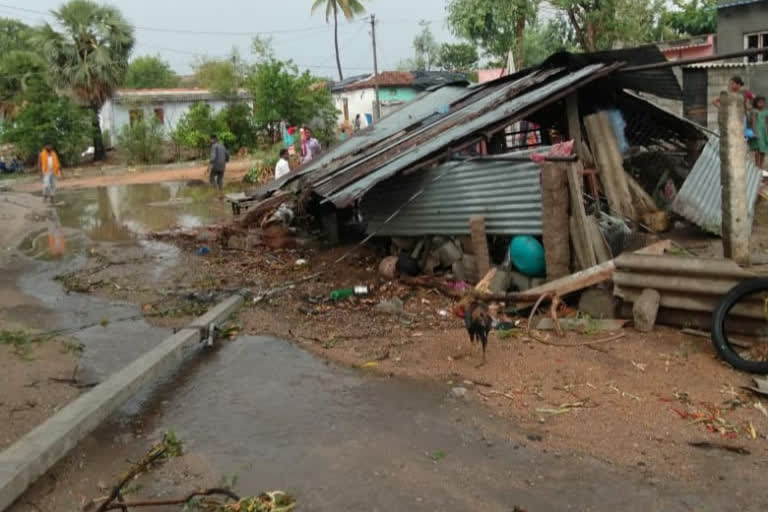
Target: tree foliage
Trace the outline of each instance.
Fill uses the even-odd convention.
[[[468,43],[444,43],[440,46],[438,58],[438,66],[442,69],[448,71],[468,71],[476,69],[479,59],[477,48],[474,44]]]
[[[216,115],[208,103],[198,102],[190,106],[187,112],[179,119],[174,130],[171,134],[171,139],[180,147],[196,150],[201,158],[205,157],[210,143],[209,138],[211,134],[216,134],[221,142],[226,145],[233,143],[234,136],[223,123],[221,117]]]
[[[172,69],[169,63],[158,56],[142,56],[133,59],[130,63],[122,87],[137,89],[150,88],[168,88],[177,87],[179,83],[179,77]]]
[[[414,70],[425,71],[431,70],[436,64],[439,56],[440,48],[430,28],[430,21],[422,20],[418,23],[422,30],[414,37],[413,44],[415,55],[414,62],[415,66]]]
[[[33,160],[46,143],[51,143],[58,153],[64,165],[71,165],[79,162],[81,153],[88,143],[91,131],[88,111],[77,105],[67,98],[48,94],[38,96],[23,108],[14,120],[5,124],[3,128],[2,142],[14,144],[22,158],[27,161]]]
[[[243,76],[235,62],[231,59],[214,59],[204,58],[195,65],[195,74],[196,80],[200,85],[216,94],[226,97],[234,97],[243,84]]]
[[[327,24],[333,18],[334,26],[334,41],[335,51],[339,80],[343,80],[343,76],[338,39],[338,19],[339,11],[348,20],[353,20],[355,16],[361,15],[365,13],[365,8],[360,0],[314,0],[310,11],[313,13],[320,9],[325,8],[325,16]]]
[[[152,119],[141,119],[130,125],[124,125],[118,136],[118,140],[121,151],[127,156],[127,160],[129,164],[153,164],[161,161],[162,155],[163,145],[165,138],[163,125]]]
[[[618,45],[631,46],[656,40],[659,36],[662,28],[661,19],[665,9],[664,0],[550,0],[552,5],[563,10],[582,50],[591,51],[610,49]]]
[[[554,53],[561,51],[578,51],[578,45],[574,32],[566,19],[561,15],[549,19],[545,22],[539,21],[527,30],[525,36],[525,61],[528,66],[535,66],[541,63]]]
[[[78,100],[91,109],[91,120],[96,161],[105,158],[105,150],[99,120],[99,111],[106,100],[123,81],[128,67],[128,59],[135,42],[133,29],[116,7],[98,4],[88,0],[71,0],[53,13],[61,32],[46,23],[37,37],[44,56],[50,65],[50,73],[57,87],[69,90]]]
[[[0,18],[0,56],[12,51],[32,51],[34,48],[32,37],[35,30],[24,23],[14,19],[4,18]]]
[[[311,127],[321,141],[327,144],[335,138],[337,113],[330,91],[321,80],[314,77],[308,72],[301,73],[292,61],[283,61],[272,58],[255,64],[248,78],[246,85],[256,106],[255,113],[255,121],[257,128],[273,135],[279,122],[284,119],[295,125],[307,124]]]
[[[681,37],[711,34],[717,32],[717,0],[673,0],[674,10],[667,10],[663,16],[663,24],[676,32]]]
[[[534,23],[539,0],[449,0],[447,7],[448,19],[448,25],[454,35],[470,40],[485,51],[490,57],[503,60],[511,49],[514,53],[516,67],[521,68],[525,65],[524,56],[524,34],[526,25]]]

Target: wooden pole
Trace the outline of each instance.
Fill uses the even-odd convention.
[[[723,90],[720,96],[719,123],[721,138],[720,154],[721,162],[722,207],[722,237],[725,257],[730,258],[740,264],[750,264],[750,226],[748,220],[746,173],[746,142],[744,136],[744,121],[745,111],[743,95]]]
[[[561,163],[543,162],[541,166],[542,220],[542,238],[545,251],[547,279],[554,280],[570,274],[569,204],[568,177],[566,164]]]

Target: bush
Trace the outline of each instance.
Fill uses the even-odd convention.
[[[128,125],[123,126],[118,136],[119,149],[126,154],[128,164],[151,164],[159,162],[162,156],[162,151],[164,139],[164,133],[163,126],[153,120],[141,120],[134,123],[132,126]]]
[[[256,146],[257,142],[257,132],[252,108],[246,102],[235,102],[223,109],[217,116],[217,124],[220,128],[225,127],[232,136],[230,143],[222,142],[232,151],[236,151],[243,147],[251,148]]]
[[[51,96],[41,96],[33,102],[29,102],[13,121],[8,122],[3,128],[2,142],[14,144],[19,152],[19,156],[27,162],[33,161],[46,143],[51,143],[58,153],[63,165],[70,166],[79,163],[82,152],[88,147],[92,138],[92,132],[90,112],[78,106],[67,98]]]

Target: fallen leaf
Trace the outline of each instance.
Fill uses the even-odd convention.
[[[758,401],[753,404],[753,407],[759,411],[768,418],[768,411],[762,403]]]

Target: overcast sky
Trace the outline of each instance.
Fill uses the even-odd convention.
[[[311,0],[112,0],[111,4],[117,6],[136,27],[137,45],[133,55],[160,54],[180,73],[189,73],[191,65],[199,55],[218,57],[227,55],[233,46],[237,46],[246,59],[250,54],[250,33],[270,34],[279,57],[289,58],[316,74],[336,77],[332,25],[326,25],[323,11],[310,15]],[[378,21],[377,40],[380,70],[394,69],[399,61],[412,55],[412,39],[419,29],[419,19],[429,20],[438,42],[452,40],[444,23],[446,0],[363,0],[370,13],[375,13]],[[372,54],[370,40],[370,25],[362,21],[344,22],[340,23],[340,47],[345,75],[372,72]],[[42,14],[61,5],[61,0],[0,0],[0,16],[13,17],[31,24],[41,23],[46,17]],[[172,31],[219,32],[223,34],[179,33]]]

